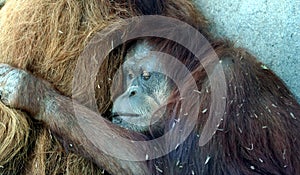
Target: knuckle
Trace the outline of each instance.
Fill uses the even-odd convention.
[[[1,99],[2,103],[4,103],[6,105],[10,106],[14,106],[14,105],[16,102],[15,98],[14,100],[14,95],[12,94],[5,93],[1,93]]]

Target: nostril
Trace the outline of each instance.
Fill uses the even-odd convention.
[[[112,123],[117,124],[121,124],[122,123],[122,119],[119,117],[115,117],[112,119]]]
[[[129,97],[136,95],[137,92],[134,90],[130,92]]]

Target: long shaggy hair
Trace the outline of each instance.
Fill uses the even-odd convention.
[[[149,14],[159,14],[177,18],[190,24],[200,30],[208,39],[207,22],[203,16],[197,12],[195,8],[190,1],[178,0],[167,1],[163,3],[158,0],[154,2],[149,1],[149,5],[139,9],[139,1],[134,1],[130,2],[121,0],[115,1],[103,0],[105,1],[91,0],[87,1],[65,0],[47,1],[49,0],[31,0],[21,1],[9,0],[0,11],[0,62],[7,63],[19,68],[27,70],[40,77],[52,83],[59,92],[67,96],[71,96],[73,72],[75,68],[76,61],[91,37],[111,23],[127,18],[138,15]],[[95,166],[92,162],[72,153],[68,153],[46,127],[39,123],[30,119],[25,112],[9,108],[0,103],[0,174],[35,174],[39,175],[48,174],[100,174],[103,170]],[[102,83],[94,83],[102,85],[96,94],[99,104],[104,104],[98,108],[103,114],[110,106],[110,96],[109,92],[110,84],[109,77],[113,75],[122,61],[121,49],[117,49],[102,65],[98,75],[108,75],[106,76],[98,76],[97,81]]]
[[[211,91],[218,81],[218,76],[210,82],[204,67],[210,64],[209,53],[200,65],[192,54],[183,46],[158,38],[149,38],[150,42],[159,49],[176,57],[190,70],[197,84],[201,110],[197,119],[195,127],[182,144],[165,156],[149,161],[149,170],[154,174],[219,174],[300,174],[300,141],[299,137],[300,129],[300,106],[281,80],[273,73],[244,50],[233,48],[230,43],[216,40],[209,35],[207,28],[207,21],[196,9],[191,2],[184,0],[134,0],[130,1],[120,0],[115,1],[107,0],[84,0],[80,1],[72,0],[27,0],[21,1],[11,0],[0,10],[0,61],[28,71],[39,77],[48,81],[62,94],[70,97],[72,93],[72,83],[74,70],[79,56],[92,37],[113,22],[117,22],[121,25],[125,18],[141,15],[151,15],[156,14],[176,18],[191,25],[201,32],[208,40],[220,58],[220,63],[224,71],[227,91],[225,111],[221,123],[211,123],[217,124],[217,130],[207,144],[199,146],[199,137],[205,130],[204,124],[209,120],[208,111],[214,112],[214,108],[209,108],[213,100]],[[100,174],[104,171],[88,160],[78,155],[68,152],[68,147],[58,141],[59,136],[56,136],[41,123],[33,120],[23,111],[8,108],[0,102],[0,174],[34,174],[38,175],[51,174]],[[124,52],[126,47],[120,46],[109,55],[100,68],[95,85],[97,89],[96,96],[100,113],[105,114],[111,106],[110,81],[123,61]],[[172,122],[180,117],[181,124],[188,121],[187,117],[177,115],[180,108],[179,92],[174,91],[171,95],[165,130],[172,128]],[[168,140],[176,144],[181,135],[177,134]],[[196,103],[190,99],[187,106],[192,108]],[[183,91],[187,94],[196,89],[188,89],[190,85]],[[170,146],[170,142],[160,146]]]

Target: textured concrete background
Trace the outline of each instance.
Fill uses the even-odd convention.
[[[224,36],[235,42],[237,46],[241,46],[247,49],[261,61],[274,71],[278,76],[282,78],[300,102],[300,0],[195,0],[198,6],[212,23],[212,31],[218,36]]]

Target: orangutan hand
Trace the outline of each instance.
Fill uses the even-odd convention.
[[[45,92],[49,90],[50,85],[39,79],[35,77],[29,73],[25,71],[11,66],[7,64],[0,64],[0,100],[6,105],[10,107],[24,110],[34,115],[40,112],[40,107],[42,107],[43,100],[45,96]]]
[[[0,97],[2,102],[6,105],[14,108],[18,108],[18,99],[21,95],[21,91],[20,91],[23,81],[22,81],[28,74],[28,73],[20,69],[14,68],[9,65],[5,64],[0,64]]]

